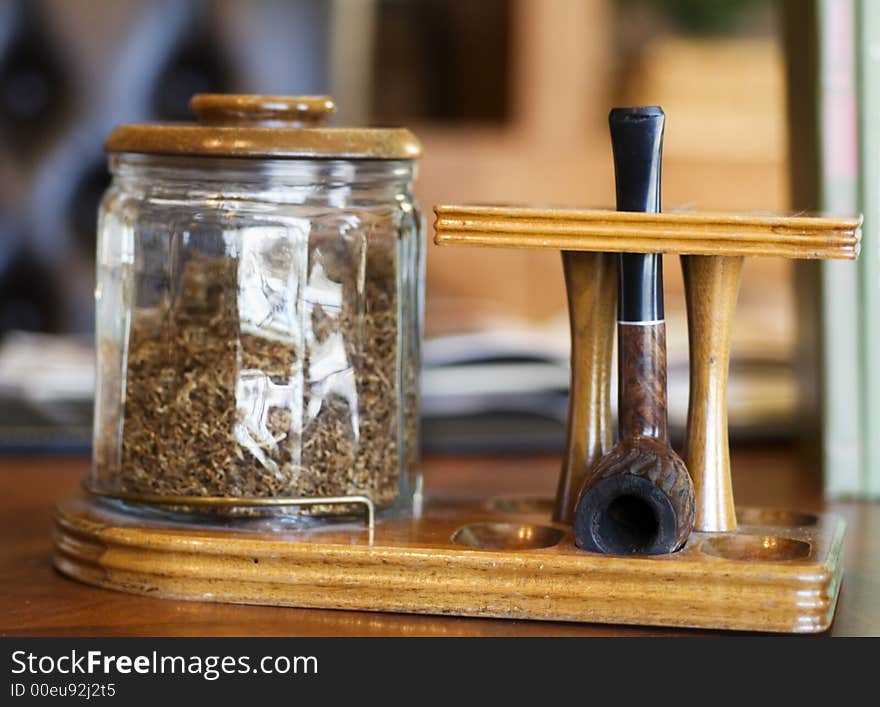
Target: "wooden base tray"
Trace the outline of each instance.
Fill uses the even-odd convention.
[[[470,501],[431,499],[418,517],[381,519],[372,534],[358,522],[273,530],[269,520],[233,522],[224,527],[182,523],[119,512],[118,508],[90,497],[63,501],[56,509],[55,566],[66,575],[100,587],[176,599],[287,606],[527,619],[788,632],[820,632],[830,627],[840,586],[844,523],[835,516],[739,508],[740,530],[729,534],[693,533],[685,549],[673,555],[647,558],[612,557],[581,552],[574,547],[569,527],[550,523],[552,501],[522,499]]]

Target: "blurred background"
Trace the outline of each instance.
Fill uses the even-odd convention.
[[[472,3],[449,0],[0,0],[0,448],[8,451],[89,450],[96,204],[109,181],[101,142],[121,122],[190,119],[186,102],[196,92],[329,93],[338,103],[337,125],[407,125],[425,144],[416,193],[428,213],[434,204],[469,202],[614,207],[607,113],[612,105],[660,104],[667,113],[663,182],[663,208],[760,211],[857,210],[854,18],[860,10],[857,0],[481,0]],[[560,451],[563,443],[568,377],[568,327],[559,254],[530,251],[464,251],[429,246],[423,415],[427,451]],[[836,453],[825,481],[833,492],[860,493],[868,486],[860,441],[862,398],[843,398],[862,386],[850,373],[864,363],[852,301],[826,303],[833,278],[855,298],[859,274],[850,262],[835,271],[776,258],[748,259],[734,327],[730,414],[734,442],[807,439],[814,470]],[[681,274],[677,258],[665,258],[672,430],[681,437],[687,403],[687,344]],[[845,436],[827,443],[827,371],[848,370],[835,422]],[[827,330],[831,305],[853,318],[849,332]],[[827,340],[842,341],[838,364],[829,364]],[[815,453],[825,433],[825,457]]]

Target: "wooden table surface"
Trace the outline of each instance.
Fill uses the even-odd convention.
[[[316,636],[339,635],[378,636],[504,636],[709,635],[714,632],[603,625],[405,615],[181,602],[124,594],[81,585],[58,574],[51,566],[51,512],[55,501],[79,492],[79,482],[89,468],[88,460],[44,457],[0,460],[0,525],[3,541],[0,553],[0,636]],[[831,635],[880,635],[880,503],[845,501],[823,502],[815,472],[800,465],[794,453],[785,446],[733,449],[734,490],[738,504],[805,510],[827,510],[840,514],[847,521],[843,584]],[[465,496],[518,495],[553,495],[560,461],[554,457],[431,458],[424,461],[426,489]]]

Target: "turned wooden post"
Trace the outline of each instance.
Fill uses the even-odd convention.
[[[556,498],[554,521],[571,524],[578,492],[589,469],[612,446],[611,404],[610,389],[616,306],[616,295],[619,259],[617,254],[562,251],[571,333],[571,379],[566,442]]]
[[[682,255],[681,259],[685,286],[690,358],[690,386],[685,451],[684,458],[694,483],[696,511],[695,530],[705,532],[731,532],[737,528],[729,462],[727,407],[727,390],[732,320],[740,284],[743,261],[743,256],[720,256]]]

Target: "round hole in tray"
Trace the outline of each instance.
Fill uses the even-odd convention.
[[[452,536],[452,541],[457,544],[477,549],[490,550],[529,550],[554,546],[564,537],[564,531],[553,527],[540,525],[512,523],[474,523],[458,529]]]
[[[552,514],[554,507],[554,501],[548,498],[526,497],[495,497],[489,500],[489,509],[508,514],[537,514],[549,516]]]
[[[803,559],[809,556],[812,545],[808,542],[783,537],[764,535],[736,535],[710,539],[703,542],[701,546],[701,551],[706,554],[731,560],[772,562]]]
[[[818,521],[818,516],[810,513],[786,510],[754,508],[742,508],[737,510],[737,522],[743,525],[789,527],[815,526]]]

